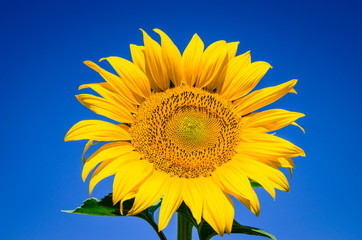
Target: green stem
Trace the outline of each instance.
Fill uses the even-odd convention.
[[[179,213],[176,215],[178,216],[177,219],[178,224],[177,227],[177,240],[191,240],[192,238],[192,229],[193,227],[191,223],[184,217]]]
[[[154,222],[153,218],[149,217],[148,215],[144,216],[140,215],[139,217],[140,217],[145,220],[150,224],[157,234],[160,239],[161,240],[167,240],[167,239],[163,232],[161,230],[159,233],[158,229],[158,225]]]
[[[151,224],[154,229],[155,230],[157,234],[160,239],[161,240],[167,240],[167,239],[163,232],[162,231],[158,232],[158,226],[155,224]]]

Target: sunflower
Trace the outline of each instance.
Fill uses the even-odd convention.
[[[295,93],[294,86],[298,80],[292,80],[282,84],[251,92],[272,65],[262,61],[251,62],[250,51],[236,57],[238,42],[216,41],[204,50],[204,44],[197,34],[194,35],[182,55],[169,37],[159,29],[154,29],[161,37],[161,45],[155,41],[143,30],[144,46],[130,45],[132,61],[117,57],[101,58],[109,62],[118,75],[113,74],[103,69],[93,62],[85,61],[86,65],[96,71],[104,78],[105,82],[81,85],[79,89],[90,88],[100,95],[81,94],[76,96],[81,103],[91,110],[116,122],[114,123],[98,120],[88,120],[80,121],[71,128],[65,137],[65,141],[88,139],[84,152],[95,142],[109,142],[102,146],[85,161],[82,176],[84,181],[94,168],[89,187],[90,194],[97,183],[107,177],[115,175],[113,183],[113,204],[134,198],[134,204],[128,215],[134,215],[148,208],[162,197],[158,226],[160,231],[166,227],[171,217],[183,201],[188,206],[198,224],[202,218],[220,235],[231,232],[234,215],[233,202],[229,195],[233,196],[258,216],[260,211],[259,201],[251,185],[251,180],[257,182],[275,199],[275,189],[289,191],[288,180],[277,167],[294,168],[292,158],[305,155],[302,149],[272,133],[290,124],[299,126],[294,122],[305,114],[278,109],[254,112],[261,108],[272,103],[290,92]]]

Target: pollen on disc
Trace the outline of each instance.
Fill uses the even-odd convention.
[[[155,93],[140,106],[135,123],[131,125],[132,142],[137,151],[141,153],[144,159],[154,164],[155,168],[170,174],[185,178],[195,178],[201,176],[209,176],[217,167],[230,160],[235,151],[235,147],[240,141],[240,118],[233,114],[230,103],[219,96],[199,89],[185,86],[170,89],[165,92]]]

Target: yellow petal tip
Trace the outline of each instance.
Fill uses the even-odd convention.
[[[296,90],[293,88],[288,92],[292,93],[297,94]]]
[[[87,66],[93,69],[94,69],[94,67],[96,64],[91,61],[87,61],[89,60],[82,62]]]
[[[69,131],[64,138],[65,143],[67,141],[71,141],[69,137]]]
[[[158,232],[160,232],[166,227],[162,226],[163,227],[158,226]]]
[[[84,85],[80,85],[78,88],[78,90],[83,90],[81,89],[89,88],[88,84],[82,84]]]
[[[86,171],[83,171],[82,174],[82,178],[83,182],[85,182],[88,175],[84,172]],[[83,167],[83,169],[84,169],[84,168]]]
[[[195,37],[199,37],[197,33],[196,33],[192,36]]]

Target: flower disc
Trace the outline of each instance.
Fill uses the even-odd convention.
[[[240,118],[233,114],[230,103],[221,99],[218,95],[199,89],[182,86],[162,92],[153,94],[150,98],[142,103],[137,114],[136,119],[130,130],[132,137],[132,143],[139,153],[141,153],[143,158],[154,164],[155,168],[174,175],[185,178],[195,178],[201,176],[209,176],[217,167],[230,160],[235,151],[236,146],[240,140]]]

